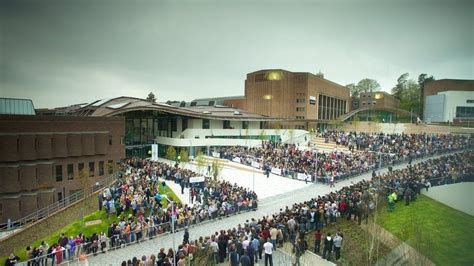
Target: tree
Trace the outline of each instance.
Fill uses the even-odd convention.
[[[154,94],[151,92],[150,92],[147,97],[146,100],[147,100],[154,103],[156,102],[156,98]]]
[[[169,160],[173,160],[173,162],[176,158],[176,149],[172,146],[168,146],[167,150],[166,148],[166,153],[165,157]]]
[[[391,90],[393,96],[398,99],[401,100],[402,96],[406,90],[408,81],[408,77],[409,75],[408,73],[404,73],[397,79],[397,83],[395,87]]]
[[[185,164],[189,162],[189,156],[188,152],[186,148],[182,148],[180,151],[179,156],[179,161],[183,163],[184,164]]]
[[[424,98],[423,100],[424,94],[424,89],[425,83],[431,81],[435,80],[435,78],[431,75],[432,76],[428,76],[428,74],[423,74],[425,73],[421,74],[420,74],[418,78],[418,84],[420,88],[420,110],[421,108],[420,116],[423,117],[424,103]]]
[[[198,150],[196,158],[197,169],[200,174],[202,174],[206,165],[206,161],[203,154],[201,150]]]
[[[360,92],[358,88],[354,83],[349,83],[351,84],[347,84],[346,86],[349,90],[350,92],[350,96],[354,99],[359,97]]]
[[[217,179],[221,173],[223,166],[221,162],[221,161],[216,158],[215,158],[212,163],[212,171],[214,180],[217,181]]]
[[[360,80],[357,85],[359,92],[364,92],[377,91],[381,89],[380,85],[377,81],[373,79],[366,78],[361,80]]]

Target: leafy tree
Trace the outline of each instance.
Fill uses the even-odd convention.
[[[358,98],[360,93],[359,88],[353,83],[349,83],[351,84],[347,84],[346,86],[350,91],[350,96],[355,99],[356,98]]]
[[[198,150],[196,158],[197,169],[200,174],[202,174],[206,165],[206,161],[204,157],[204,155],[201,150]]]
[[[420,90],[418,83],[413,80],[408,80],[407,85],[406,83],[406,88],[403,93],[400,100],[400,108],[409,111],[413,112],[417,115],[419,115],[421,111],[420,109],[421,105]]]
[[[168,160],[173,160],[173,162],[176,158],[176,149],[172,146],[168,146],[167,150],[166,151],[166,155],[165,155]]]
[[[359,92],[364,92],[377,91],[381,89],[380,85],[377,81],[373,79],[366,78],[361,80],[360,80],[357,85]]]
[[[154,94],[151,92],[150,92],[147,97],[146,100],[147,100],[154,103],[156,102],[156,98]]]
[[[188,152],[186,148],[184,148],[180,150],[179,157],[179,161],[183,163],[184,163],[184,164],[189,162],[189,156]]]
[[[262,140],[262,141],[267,139],[267,135],[266,135],[264,130],[262,129],[259,135],[259,139]]]
[[[397,83],[395,87],[393,88],[392,89],[392,95],[396,98],[400,100],[401,100],[402,96],[406,90],[407,88],[408,79],[409,75],[408,73],[404,73],[397,79]]]
[[[220,174],[221,174],[223,166],[222,162],[216,158],[215,158],[212,163],[212,171],[214,180],[216,181]]]

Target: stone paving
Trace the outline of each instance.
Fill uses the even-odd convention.
[[[189,228],[190,235],[190,239],[196,239],[202,236],[207,236],[223,229],[228,229],[244,223],[252,218],[259,218],[276,213],[287,206],[307,200],[318,195],[324,195],[331,191],[337,190],[352,183],[355,183],[363,179],[367,180],[371,178],[371,173],[367,173],[356,177],[336,183],[333,188],[323,184],[309,184],[298,189],[279,194],[278,191],[273,195],[260,200],[258,210],[239,214],[234,216],[196,225]],[[169,248],[173,246],[173,234],[166,234],[153,239],[129,246],[128,247],[89,257],[88,259],[89,265],[118,265],[124,260],[130,259],[135,256],[140,257],[144,255],[148,256],[152,254],[157,254],[161,247]],[[182,242],[183,236],[183,231],[180,231],[175,234],[175,246]],[[406,163],[392,167],[395,169],[406,167]],[[384,173],[388,171],[386,167],[377,172]],[[267,182],[272,182],[275,177],[271,177]],[[305,182],[295,181],[301,183]]]

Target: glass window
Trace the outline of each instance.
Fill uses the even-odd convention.
[[[103,176],[104,174],[104,161],[99,161],[99,176]]]
[[[70,180],[74,179],[74,169],[73,164],[68,164],[67,167],[67,176],[68,180]]]
[[[188,119],[182,119],[182,131],[185,131],[188,127]]]
[[[62,165],[57,165],[56,164],[55,169],[56,182],[59,182],[63,180],[62,167]]]
[[[81,173],[83,172],[84,168],[84,163],[78,163],[78,172]]]
[[[89,162],[89,175],[90,177],[94,177],[95,175],[95,163],[93,162]]]
[[[177,130],[177,120],[178,119],[174,118],[170,120],[171,122],[171,130],[174,132],[178,131]]]
[[[205,129],[209,129],[210,127],[210,123],[209,119],[203,119],[202,122],[202,128]]]
[[[242,121],[242,129],[248,129],[249,127],[249,121]]]
[[[223,129],[230,129],[231,128],[230,123],[230,121],[228,120],[223,120]]]
[[[113,164],[113,160],[108,160],[108,173],[109,175],[113,174],[114,165]]]

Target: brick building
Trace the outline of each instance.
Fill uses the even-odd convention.
[[[390,94],[382,91],[378,91],[380,92],[364,92],[360,93],[360,108],[366,107],[383,108],[399,108],[400,106],[400,100],[399,100]]]
[[[79,190],[86,184],[92,184],[115,171],[114,165],[126,156],[123,141],[125,122],[123,117],[88,117],[66,116],[12,115],[3,115],[9,112],[2,112],[0,118],[0,223],[5,223],[10,219],[14,221],[67,196]]]

